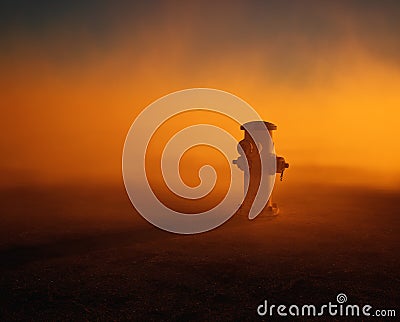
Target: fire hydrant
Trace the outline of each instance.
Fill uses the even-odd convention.
[[[277,126],[273,123],[258,121],[253,121],[242,125],[240,129],[245,131],[244,134],[244,139],[238,143],[238,151],[241,155],[238,159],[233,161],[240,169],[244,171],[244,191],[247,191],[240,209],[240,213],[248,213],[256,196],[261,178],[261,149],[263,155],[274,155],[273,148],[273,138],[272,131],[276,130]],[[282,181],[284,170],[289,167],[284,158],[276,156],[276,173],[280,173],[280,180]],[[272,197],[270,197],[265,206],[263,212],[267,212],[271,215],[277,215],[279,211],[277,204],[272,202]],[[258,135],[270,135],[271,139],[271,146],[264,147],[260,147],[260,142],[256,142]],[[249,131],[253,133],[253,138],[249,132]],[[248,166],[246,168],[246,160]],[[258,134],[254,136],[254,133]]]

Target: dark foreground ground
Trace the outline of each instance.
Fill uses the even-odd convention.
[[[0,244],[0,321],[23,320],[43,321],[52,320],[197,320],[201,321],[242,320],[257,320],[256,307],[266,299],[271,304],[323,304],[330,301],[336,303],[337,293],[346,293],[349,303],[362,305],[369,304],[375,309],[395,309],[400,316],[399,303],[400,275],[399,255],[400,247],[399,230],[400,226],[399,193],[349,187],[299,186],[279,185],[276,197],[282,213],[276,218],[259,217],[252,222],[237,218],[209,233],[190,236],[175,235],[158,230],[143,220],[134,212],[122,186],[87,188],[78,187],[20,188],[1,191],[2,218]]]

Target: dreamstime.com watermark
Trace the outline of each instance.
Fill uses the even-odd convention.
[[[141,216],[154,225],[166,231],[183,234],[193,234],[208,231],[221,225],[234,215],[242,202],[245,194],[243,190],[243,172],[231,163],[238,155],[237,141],[232,134],[226,131],[223,127],[210,124],[193,124],[178,131],[169,140],[163,149],[160,163],[154,162],[154,167],[160,164],[164,182],[171,192],[179,197],[187,199],[200,199],[213,191],[216,181],[216,170],[204,160],[205,164],[199,170],[200,184],[196,187],[191,187],[185,184],[181,178],[179,171],[179,164],[185,152],[198,146],[208,146],[221,152],[230,166],[230,183],[228,191],[222,201],[212,209],[200,213],[190,214],[182,213],[169,208],[161,202],[152,189],[149,182],[146,170],[146,156],[150,142],[156,131],[172,118],[181,114],[201,111],[209,113],[215,113],[234,121],[240,126],[251,121],[262,121],[262,119],[250,105],[236,96],[220,90],[205,88],[194,88],[171,93],[155,101],[142,111],[132,124],[125,141],[122,160],[122,169],[125,188],[132,203]],[[261,131],[246,130],[259,145],[260,152],[265,147],[263,154],[269,153],[269,157],[261,157],[261,177],[257,193],[249,212],[249,219],[254,219],[264,208],[271,194],[275,180],[276,168],[276,158],[271,138],[265,125],[265,131],[263,135]],[[244,171],[248,171],[247,160],[244,165]]]
[[[291,305],[283,305],[269,304],[267,300],[262,304],[257,307],[257,314],[260,316],[279,316],[283,317],[292,316],[302,316],[300,317],[309,316],[346,316],[357,317],[361,316],[370,317],[396,317],[396,309],[375,309],[370,305],[345,304],[347,301],[347,296],[343,293],[339,293],[336,298],[337,303],[328,302],[327,304],[319,305],[308,304],[300,305],[293,304]]]

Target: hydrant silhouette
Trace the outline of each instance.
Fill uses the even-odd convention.
[[[241,125],[240,129],[244,131],[244,139],[239,142],[237,149],[240,155],[238,159],[233,161],[239,168],[244,171],[244,191],[247,191],[242,204],[238,212],[247,214],[251,207],[258,191],[262,173],[261,170],[261,157],[265,157],[269,155],[274,155],[273,144],[273,138],[272,131],[276,130],[277,126],[272,123],[260,121],[253,121]],[[284,170],[289,167],[284,158],[276,156],[276,173],[280,173],[280,180],[282,181]],[[279,211],[277,204],[272,202],[272,197],[270,197],[267,202],[262,212],[266,212],[270,215],[277,215]],[[270,135],[271,139],[267,142],[271,142],[271,145],[266,147],[261,147],[257,139],[261,135]],[[246,167],[246,162],[247,161],[248,167]],[[252,136],[249,132],[250,132],[254,135]]]

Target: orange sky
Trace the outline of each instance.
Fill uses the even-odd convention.
[[[354,2],[348,7],[309,2],[311,8],[287,3],[269,7],[258,2],[213,5],[207,2],[199,7],[168,2],[154,4],[147,8],[136,8],[131,12],[136,18],[130,19],[129,11],[108,6],[94,13],[96,23],[84,25],[85,11],[75,19],[77,10],[68,11],[60,20],[50,19],[51,13],[38,17],[45,20],[40,26],[21,23],[18,19],[7,19],[8,26],[1,36],[6,45],[1,52],[1,152],[0,170],[2,183],[27,182],[121,181],[121,156],[125,135],[136,116],[152,101],[173,91],[194,87],[209,87],[225,90],[239,96],[253,106],[264,119],[277,124],[276,151],[288,160],[292,167],[343,167],[369,171],[379,184],[398,184],[400,176],[400,128],[397,123],[400,115],[400,62],[395,54],[400,46],[397,37],[393,38],[394,8],[365,8],[362,3]],[[111,19],[112,23],[102,25],[103,19]]]

